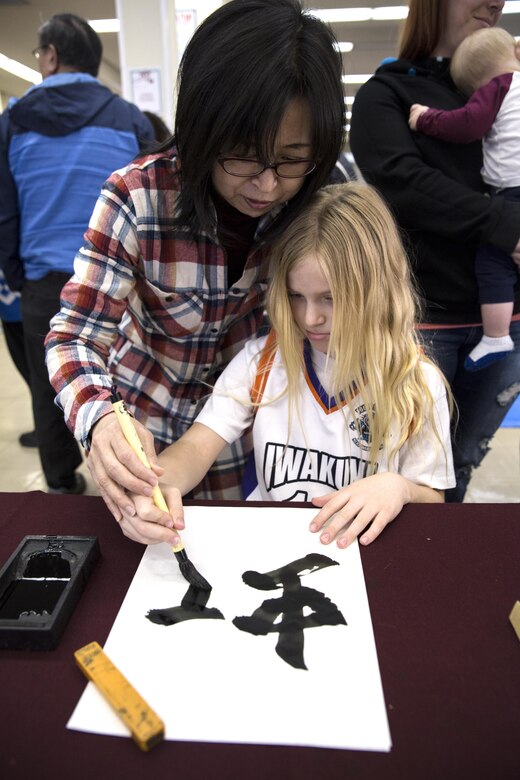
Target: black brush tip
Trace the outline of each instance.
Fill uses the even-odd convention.
[[[179,567],[182,574],[188,583],[196,588],[203,590],[211,591],[212,587],[209,583],[197,570],[191,561],[187,558],[179,561]]]

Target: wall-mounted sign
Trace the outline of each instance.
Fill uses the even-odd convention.
[[[143,111],[148,111],[159,114],[162,110],[161,85],[161,73],[159,68],[134,68],[130,70],[130,74],[132,101]]]

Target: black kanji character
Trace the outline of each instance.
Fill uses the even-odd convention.
[[[233,624],[239,629],[257,635],[266,635],[270,633],[278,633],[279,637],[276,647],[277,654],[286,662],[296,668],[307,669],[303,658],[304,636],[304,629],[318,626],[347,624],[342,614],[331,600],[318,590],[302,587],[300,577],[307,574],[339,563],[325,556],[315,552],[275,570],[264,574],[254,571],[246,571],[243,575],[243,582],[259,590],[274,590],[281,587],[284,594],[278,598],[268,599],[250,616],[235,617]],[[314,610],[311,614],[304,616],[303,609],[307,606]],[[281,614],[281,621],[274,623]]]

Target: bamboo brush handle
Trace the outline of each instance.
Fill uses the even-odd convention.
[[[147,468],[151,468],[151,465],[147,457],[134,425],[132,416],[129,413],[123,400],[111,403],[123,433],[127,441],[136,455]],[[169,509],[159,485],[157,485],[153,488],[152,497],[154,502],[157,507],[167,513],[169,513]],[[174,553],[180,552],[184,549],[184,545],[181,540],[178,544],[171,547]]]

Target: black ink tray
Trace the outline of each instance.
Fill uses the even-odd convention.
[[[63,633],[67,623],[84,589],[89,576],[100,555],[98,537],[82,536],[45,536],[25,536],[19,545],[0,571],[0,649],[49,650],[56,647]]]

